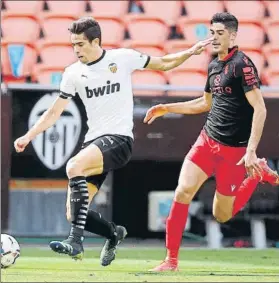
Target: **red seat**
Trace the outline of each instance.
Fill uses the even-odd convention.
[[[273,20],[277,20],[278,22],[279,16],[279,2],[277,1],[265,1],[265,5],[267,6],[270,16],[270,18]]]
[[[91,7],[92,13],[94,17],[99,16],[110,16],[119,18],[123,18],[123,17],[128,11],[129,2],[127,1],[88,1]]]
[[[107,45],[121,45],[122,42],[124,37],[125,30],[125,26],[122,20],[116,18],[108,17],[95,17],[95,19],[99,22],[102,32],[102,44]]]
[[[17,15],[7,15],[3,17],[2,22],[2,35],[5,40],[14,41],[19,41],[17,40],[29,42],[33,44],[39,38],[40,32],[40,26],[36,18],[32,16],[28,17]]]
[[[167,74],[169,83],[170,85],[175,86],[182,87],[180,86],[187,87],[193,87],[191,88],[200,87],[204,87],[206,83],[206,74],[202,72],[196,71],[197,72],[185,70],[175,70],[175,69]],[[186,91],[168,91],[168,95],[173,96],[188,96],[199,95],[202,93],[199,91],[193,91],[193,90],[188,92]]]
[[[279,85],[279,72],[273,72],[275,73],[270,73],[269,76],[268,81],[270,86],[274,86],[278,87]]]
[[[33,78],[34,80],[41,84],[51,85],[59,85],[61,81],[62,75],[64,71],[64,68],[38,68],[35,74],[35,72],[34,71]]]
[[[54,43],[66,43],[70,44],[71,43],[70,38],[70,33],[68,29],[75,18],[66,16],[68,17],[50,16],[52,15],[45,17],[42,23],[42,28],[44,36],[44,41],[48,41]]]
[[[163,45],[167,39],[169,34],[169,29],[165,22],[158,18],[154,18],[142,15],[136,15],[127,18],[127,26],[131,39],[142,43],[154,45]]]
[[[206,73],[210,59],[210,57],[209,52],[205,51],[199,55],[193,55],[182,64],[180,66],[176,67],[176,69],[191,70],[198,70]],[[166,53],[176,53],[185,50],[186,50],[193,46],[189,44],[186,40],[169,40],[165,46],[165,49]]]
[[[238,20],[251,20],[255,21],[256,20],[260,21],[264,18],[265,14],[265,7],[262,1],[224,1],[225,5],[226,8],[228,12],[236,16]]]
[[[272,47],[273,48],[278,48],[279,44],[279,21],[277,18],[277,21],[272,21],[270,22],[266,31],[267,31],[268,36],[270,43],[270,44]]]
[[[237,44],[242,48],[249,48],[260,49],[262,46],[264,42],[264,38],[265,36],[263,27],[258,23],[257,22],[247,21],[240,21],[238,30],[237,34],[236,43]]]
[[[43,10],[43,1],[5,1],[5,4],[6,10],[3,11],[14,14],[21,15],[25,16],[27,14],[31,15],[35,15],[39,13]]]
[[[167,82],[165,76],[163,72],[148,70],[145,70],[141,71],[135,71],[132,75],[132,81],[133,85],[165,85]],[[135,90],[133,91],[134,95],[157,96],[164,95],[165,91],[159,90]]]
[[[41,63],[36,66],[33,71],[33,78],[39,82],[39,83],[50,84],[52,83],[52,76],[61,74],[67,66],[77,61],[77,58],[74,53],[72,47],[67,44],[59,43],[53,44],[49,43],[45,43],[40,50]],[[54,82],[59,83],[56,78]]]
[[[266,55],[269,67],[269,71],[274,72],[279,72],[279,63],[278,65],[279,59],[279,48],[277,49],[273,49],[269,52]]]
[[[181,17],[178,21],[178,26],[180,30],[183,34],[185,39],[189,44],[193,44],[200,40],[210,37],[210,33],[209,28],[210,30],[210,24],[208,20],[207,21],[195,20],[190,20],[186,17]]]
[[[44,12],[45,15],[54,15],[69,16],[77,18],[83,16],[85,12],[86,5],[86,1],[58,1],[48,0],[47,3],[49,10]]]
[[[224,8],[223,1],[201,1],[203,2],[197,1],[182,1],[186,10],[188,19],[195,19],[199,21],[203,21],[205,20],[209,22],[213,15],[218,12],[223,12]]]
[[[147,16],[154,17],[158,17],[163,20],[169,25],[175,25],[177,18],[180,16],[181,12],[181,5],[180,1],[140,1],[140,5],[142,6],[144,10],[144,14]]]
[[[41,48],[40,52],[40,56],[42,61],[41,67],[46,68],[64,68],[73,63],[77,61],[77,58],[73,51],[72,47],[66,44],[46,44]]]

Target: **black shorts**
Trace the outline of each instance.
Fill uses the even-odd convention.
[[[87,142],[82,145],[82,150],[91,144],[98,146],[101,151],[103,155],[103,159],[104,163],[103,168],[103,173],[98,175],[91,176],[87,176],[86,181],[95,185],[99,189],[106,178],[109,171],[115,170],[122,167],[128,163],[132,156],[133,140],[131,137],[120,135],[105,135],[92,140]]]

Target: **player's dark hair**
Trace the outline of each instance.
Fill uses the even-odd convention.
[[[96,38],[100,39],[99,40],[100,45],[101,47],[101,29],[99,23],[91,17],[83,17],[77,20],[72,23],[69,29],[70,32],[74,34],[79,34],[83,33],[90,43]]]
[[[225,12],[221,12],[223,13],[218,13],[214,14],[211,20],[211,24],[216,23],[222,23],[225,27],[226,28],[232,31],[237,32],[238,30],[238,22],[237,18],[233,15],[229,13]]]

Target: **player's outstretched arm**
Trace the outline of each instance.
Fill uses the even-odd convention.
[[[197,114],[209,111],[211,107],[212,101],[212,97],[211,93],[204,92],[203,96],[196,99],[184,102],[173,103],[156,105],[152,107],[148,110],[144,119],[144,123],[146,123],[150,124],[157,118],[169,113],[182,114]]]
[[[46,111],[44,113],[31,129],[23,136],[15,140],[14,145],[15,148],[17,152],[23,152],[30,141],[36,137],[36,136],[55,124],[55,123],[59,118],[63,111],[66,107],[69,102],[69,100],[58,97],[54,102],[50,108]]]
[[[178,52],[179,53],[168,54],[164,56],[160,57],[151,57],[149,62],[147,66],[146,67],[147,69],[156,70],[167,71],[172,69],[180,65],[190,57],[193,55],[198,55],[204,51],[206,46],[210,44],[213,40],[213,38],[210,38],[203,41],[200,41],[190,48],[184,51]]]

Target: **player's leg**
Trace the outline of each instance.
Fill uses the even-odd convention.
[[[271,170],[263,160],[259,160],[259,163],[263,169],[262,176],[250,176],[246,178],[246,168],[242,165],[238,166],[237,163],[245,153],[245,149],[241,148],[232,148],[230,149],[226,148],[224,159],[216,166],[216,182],[217,190],[214,197],[213,206],[213,215],[219,222],[223,223],[229,220],[239,212],[244,207],[251,197],[257,186],[260,181],[265,181],[275,185],[276,180],[279,180],[279,178],[277,174]]]
[[[83,234],[86,222],[89,204],[89,196],[86,178],[86,172],[90,171],[93,175],[97,175],[103,172],[103,154],[98,146],[91,144],[84,148],[75,156],[68,161],[66,170],[69,180],[69,188],[70,192],[69,196],[68,205],[70,207],[69,211],[71,212],[71,228],[69,236],[67,240],[61,242],[57,241],[53,241],[49,244],[53,251],[70,255],[75,259],[81,259],[83,256]]]
[[[202,133],[186,157],[182,166],[177,187],[175,191],[175,194],[171,209],[166,224],[166,239],[167,257],[161,264],[150,271],[160,272],[165,271],[176,271],[178,264],[178,256],[180,245],[188,214],[189,205],[196,193],[207,178],[212,175],[214,164],[214,160],[207,143],[204,135]]]
[[[98,213],[90,211],[88,215],[89,195],[86,180],[86,176],[98,175],[94,177],[97,181],[98,176],[105,176],[101,172],[107,172],[118,168],[127,163],[131,156],[132,146],[132,139],[127,137],[119,136],[105,136],[96,139],[85,148],[81,150],[78,154],[69,161],[67,165],[67,174],[69,178],[70,196],[70,204],[68,200],[69,211],[71,212],[71,230],[68,239],[62,242],[53,241],[49,244],[54,251],[68,254],[74,258],[81,258],[83,254],[83,249],[82,244],[83,238],[83,234],[87,221],[87,216],[96,223],[99,219],[102,223]],[[117,231],[116,235],[119,239],[121,234],[123,239],[126,235],[126,230],[123,232],[117,225],[116,229]],[[103,182],[104,178],[100,181]]]

